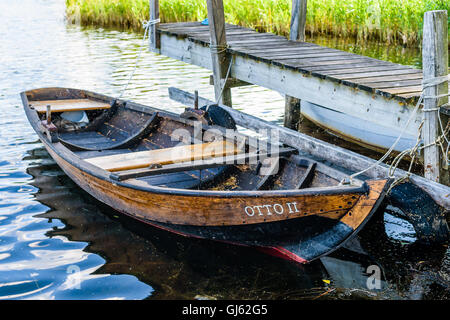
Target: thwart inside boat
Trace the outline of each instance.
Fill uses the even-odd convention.
[[[78,91],[56,92],[33,91],[27,93],[29,107],[37,112],[40,120],[44,123],[50,112],[52,122],[56,127],[56,135],[58,140],[79,159],[111,173],[112,178],[118,180],[132,180],[137,183],[169,188],[215,190],[286,190],[337,186],[344,177],[341,173],[326,167],[310,159],[299,157],[296,150],[279,144],[275,141],[268,141],[245,136],[230,128],[223,128],[205,120],[205,112],[201,110],[190,110],[191,114],[198,114],[201,121],[183,118],[163,111],[130,102],[116,101],[95,94]],[[90,122],[84,127],[61,117],[62,112],[84,111]]]

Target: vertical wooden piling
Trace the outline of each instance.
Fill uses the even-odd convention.
[[[290,26],[290,40],[295,41],[305,41],[305,32],[306,20],[307,4],[307,0],[292,0],[292,8]]]
[[[448,97],[434,98],[436,96],[448,93],[448,82],[446,81],[436,86],[432,86],[424,89],[424,105],[423,109],[424,113],[423,140],[425,146],[428,146],[424,150],[424,174],[426,178],[444,184],[449,185],[449,174],[448,167],[443,158],[440,146],[434,143],[441,133],[439,121],[439,112],[438,107],[448,102]],[[426,12],[424,16],[423,37],[423,46],[422,50],[423,60],[423,80],[425,81],[439,77],[447,76],[448,72],[448,15],[446,10]],[[444,129],[448,121],[448,117],[441,113],[441,118]]]
[[[305,41],[305,28],[306,22],[307,0],[292,0],[292,7],[290,27],[290,35],[289,39],[293,41]],[[301,100],[297,98],[286,95],[285,100],[285,105],[284,126],[294,130],[298,130],[299,125],[301,117]]]
[[[150,26],[149,30],[149,34],[150,50],[154,52],[160,53],[160,39],[159,35],[156,31],[159,25],[159,23]],[[160,18],[159,9],[159,0],[149,0],[149,14],[150,20],[155,20]]]
[[[230,58],[226,51],[227,44],[226,37],[223,0],[207,0],[208,19],[209,23],[211,55],[214,81],[215,99],[219,99],[219,103],[232,107],[231,93],[231,89],[225,86],[225,80],[228,70],[230,62]]]

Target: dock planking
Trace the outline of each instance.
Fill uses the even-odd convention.
[[[363,90],[378,95],[391,98],[403,103],[410,104],[417,101],[422,91],[422,70],[415,68],[329,48],[306,42],[290,41],[284,37],[268,33],[260,33],[251,29],[226,23],[225,28],[228,46],[227,50],[229,54],[243,56],[261,62],[295,70],[303,74],[307,74],[322,79],[340,82],[344,85]],[[204,46],[209,46],[209,27],[196,22],[179,23],[159,24],[158,33],[184,38]]]

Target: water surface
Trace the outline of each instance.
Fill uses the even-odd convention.
[[[35,88],[55,86],[80,88],[118,97],[126,83],[138,56],[142,35],[123,31],[88,28],[64,23],[64,0],[30,0],[14,1],[0,0],[0,73],[0,207],[0,299],[324,299],[448,299],[450,295],[449,275],[450,257],[447,246],[423,247],[417,243],[412,225],[395,215],[395,209],[390,207],[380,212],[351,245],[351,250],[343,248],[326,258],[304,266],[271,257],[254,250],[206,241],[187,239],[138,224],[98,202],[79,188],[66,176],[49,156],[28,123],[22,109],[19,92]],[[201,96],[212,99],[214,94],[209,82],[209,71],[161,56],[144,50],[134,77],[123,98],[180,113],[184,107],[168,98],[167,87],[174,86],[189,91],[198,90]],[[284,100],[278,93],[255,86],[232,89],[234,107],[269,121],[282,124]],[[316,128],[309,129],[311,133],[355,150],[361,150]],[[387,49],[377,46],[379,57],[399,61],[386,54]],[[417,52],[402,62],[417,66]],[[380,282],[373,287],[373,270],[378,270]],[[357,46],[345,44],[342,49],[359,50]]]

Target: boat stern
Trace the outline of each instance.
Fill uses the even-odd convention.
[[[325,231],[306,239],[295,241],[294,239],[271,246],[262,246],[257,248],[268,254],[299,263],[306,264],[329,254],[341,247],[358,233],[377,211],[382,203],[392,182],[392,178],[382,180],[373,180],[367,181],[368,188],[368,192],[360,197],[354,206],[333,225]]]

